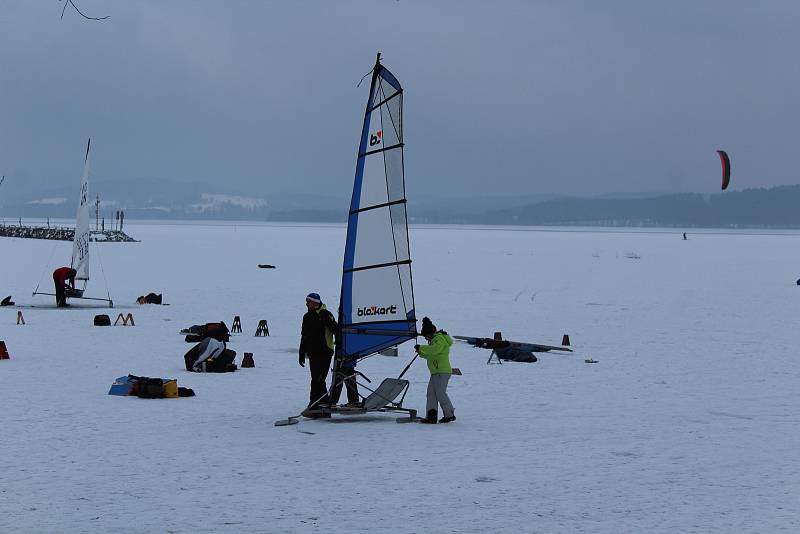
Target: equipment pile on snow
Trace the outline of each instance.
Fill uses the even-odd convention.
[[[185,354],[184,358],[187,371],[200,372],[212,372],[216,373],[231,372],[237,370],[237,366],[233,362],[236,355],[235,351],[226,348],[225,343],[208,337],[196,345]]]

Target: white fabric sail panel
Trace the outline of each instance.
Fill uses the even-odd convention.
[[[383,151],[365,157],[361,193],[359,203],[359,209],[363,209],[388,202],[387,183],[386,178]]]
[[[379,76],[372,95],[370,107],[374,107],[375,106],[399,92],[396,88]]]
[[[403,199],[405,193],[403,189],[403,163],[402,148],[396,145],[401,141],[397,138],[395,127],[390,123],[388,130],[382,125],[381,112],[382,107],[371,112],[370,128],[366,150],[368,155],[364,156],[364,164],[359,205],[360,209],[376,205]],[[387,134],[390,138],[387,144]],[[396,148],[386,149],[393,146]],[[377,150],[381,151],[369,153]]]
[[[393,98],[382,105],[379,109],[381,112],[381,121],[382,135],[384,142],[384,146],[389,147],[396,145],[402,141],[402,122],[400,110],[402,105],[402,95],[398,95]]]
[[[353,268],[357,268],[394,262],[408,259],[407,255],[402,258],[396,258],[396,237],[406,241],[405,233],[401,236],[395,236],[390,221],[390,214],[387,207],[361,212],[359,216],[357,229],[358,235],[355,244]],[[397,283],[395,279],[387,278],[387,283]],[[407,245],[401,245],[401,249],[407,254]]]
[[[395,240],[395,251],[398,261],[402,261],[410,259],[410,254],[407,229],[405,205],[398,204],[390,207],[390,213],[393,232]]]
[[[89,153],[89,147],[87,146],[85,165],[83,175],[81,180],[81,184],[73,245],[71,267],[77,271],[76,279],[89,280],[89,242],[90,238],[89,223],[89,188],[88,183],[90,166]]]
[[[384,161],[384,151],[379,151],[364,156],[364,163],[359,204],[359,209],[367,208],[374,205],[386,203],[389,199],[387,191],[387,179]],[[366,153],[384,148],[380,115],[380,109],[371,112],[370,123],[370,128],[367,138]]]
[[[403,288],[401,284],[386,282],[392,278],[397,280],[398,266],[392,266],[353,272],[352,295],[352,323],[366,323],[380,321],[406,320],[406,314]]]
[[[411,265],[409,264],[398,265],[397,268],[400,280],[400,286],[404,301],[405,309],[406,313],[412,310],[414,305],[413,300],[413,293],[411,273]]]

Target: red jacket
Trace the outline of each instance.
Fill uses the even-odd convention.
[[[69,287],[74,288],[74,277],[70,277],[71,271],[72,269],[69,267],[62,267],[57,269],[53,273],[53,278],[55,283],[65,287],[67,286],[66,281],[69,280]]]

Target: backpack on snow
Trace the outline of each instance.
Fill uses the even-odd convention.
[[[185,341],[191,343],[197,343],[209,337],[221,342],[228,342],[230,339],[229,330],[225,323],[221,321],[214,323],[207,323],[203,325],[194,325],[189,328],[184,330],[180,333],[186,333]]]
[[[140,398],[146,398],[150,399],[157,398],[174,398],[179,396],[177,383],[176,379],[164,380],[160,378],[140,377],[131,377],[136,379],[131,389],[130,395],[135,395]]]

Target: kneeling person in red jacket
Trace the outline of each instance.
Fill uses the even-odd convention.
[[[55,289],[55,297],[57,307],[63,307],[67,306],[66,299],[66,289],[74,289],[75,285],[75,278],[77,274],[76,270],[69,267],[63,267],[56,269],[53,273],[53,277]]]

